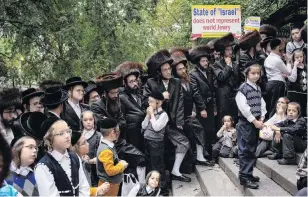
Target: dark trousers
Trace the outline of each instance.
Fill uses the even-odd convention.
[[[260,140],[260,141],[257,147],[256,152],[256,157],[258,158],[266,156],[267,155],[264,155],[265,152],[271,149],[272,143],[272,141]]]
[[[274,152],[283,156],[283,158],[294,158],[295,156],[295,152],[304,152],[307,147],[307,141],[304,139],[300,138],[300,137],[287,134],[282,134],[282,140],[280,143],[276,143],[274,139],[273,142],[272,147],[274,151]]]
[[[265,98],[267,113],[267,117],[271,117],[275,114],[277,102],[280,97],[284,97],[286,92],[286,87],[284,82],[280,81],[269,81],[266,85],[266,98]]]
[[[249,177],[252,176],[253,172],[253,168],[256,161],[256,157],[255,155],[257,144],[257,140],[258,140],[257,136],[258,131],[254,126],[254,125],[246,120],[240,118],[236,126],[236,129],[238,133],[237,135],[238,147],[239,169],[239,177],[240,179],[244,179]]]
[[[155,170],[159,172],[160,173],[161,189],[162,191],[167,192],[168,190],[167,185],[166,172],[164,158],[164,141],[156,141],[145,139],[145,147],[146,165],[146,169],[147,173],[153,170]]]
[[[297,189],[300,190],[305,187],[307,187],[307,177],[300,177],[297,181]]]
[[[232,148],[225,146],[222,144],[222,141],[218,141],[213,147],[212,154],[213,159],[215,159],[215,160],[220,156],[226,158],[228,158],[232,150]]]

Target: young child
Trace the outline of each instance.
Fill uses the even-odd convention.
[[[296,49],[300,49],[301,50],[307,46],[307,45],[303,40],[300,34],[300,27],[293,26],[291,30],[291,41],[287,43],[286,50],[288,56],[291,56],[293,51]]]
[[[221,128],[217,133],[217,137],[219,137],[220,138],[218,142],[213,146],[213,152],[212,150],[213,159],[217,160],[219,156],[219,155],[223,157],[228,158],[232,150],[232,149],[236,142],[236,131],[233,125],[234,125],[234,122],[231,116],[227,115],[225,116],[224,116],[222,120],[222,124],[223,124]]]
[[[0,196],[4,196],[13,197],[13,196],[22,197],[22,195],[12,186],[6,183],[6,181],[4,180],[9,173],[10,165],[12,159],[12,155],[10,147],[6,140],[0,132]]]
[[[47,145],[48,151],[42,159],[38,163],[35,169],[35,180],[36,178],[39,194],[41,196],[58,196],[62,195],[69,196],[90,196],[90,188],[82,167],[82,165],[76,154],[71,152],[66,151],[71,147],[71,136],[72,130],[68,126],[66,122],[54,116],[55,117],[50,117],[43,122],[40,128],[41,132],[45,132],[44,141],[45,145]]]
[[[146,177],[146,184],[138,184],[132,188],[132,189],[128,195],[129,197],[144,196],[159,196],[160,194],[160,174],[158,171],[152,170],[154,171],[149,172]]]
[[[28,136],[24,136],[17,140],[12,149],[13,155],[13,160],[11,164],[9,176],[6,178],[6,182],[11,185],[16,189],[24,196],[39,196],[39,195],[33,169],[35,160],[37,155],[37,150],[38,150],[36,142],[33,138]]]
[[[114,142],[118,140],[120,134],[119,127],[116,120],[111,118],[104,118],[100,123],[99,127],[101,132],[103,136],[101,139],[100,144],[97,151],[97,174],[99,178],[99,186],[106,182],[110,182],[110,187],[109,191],[104,196],[118,196],[119,186],[122,181],[123,177],[123,171],[127,168],[128,164],[127,162],[118,158],[117,152],[115,148]]]
[[[72,140],[71,138],[72,144],[71,151],[75,152],[78,156],[82,163],[82,166],[86,176],[89,186],[91,183],[91,171],[89,171],[90,165],[89,167],[89,162],[90,160],[88,156],[89,150],[89,145],[85,137],[79,132],[74,132],[73,130],[72,135]],[[108,182],[105,182],[105,183],[98,187],[90,187],[90,196],[101,196],[105,194],[109,189],[110,186]]]
[[[306,120],[300,115],[301,109],[299,104],[295,102],[289,102],[287,110],[287,119],[275,125],[269,125],[275,132],[274,142],[273,146],[274,154],[267,157],[272,160],[277,159],[278,163],[282,165],[296,165],[296,157],[295,152],[304,152],[307,146],[307,129]],[[280,143],[281,139],[283,141]]]
[[[161,108],[164,98],[162,93],[157,90],[151,93],[148,100],[149,106],[147,109],[147,114],[142,124],[142,128],[144,132],[145,146],[146,163],[146,167],[147,171],[156,170],[160,173],[161,177],[161,186],[163,193],[167,193],[167,185],[165,172],[164,151],[164,138],[165,128],[169,120],[166,112]]]
[[[301,106],[301,110],[302,108],[301,114],[303,117],[307,117],[307,112],[306,114],[307,108],[307,66],[305,60],[306,59],[303,51],[299,49],[295,49],[292,55],[292,59],[293,67],[291,76],[288,76],[288,97],[291,102],[298,102]]]
[[[89,157],[88,164],[90,164],[89,168],[87,168],[89,171],[91,175],[91,181],[90,185],[93,187],[97,187],[99,179],[98,178],[96,170],[96,158],[97,150],[99,146],[101,137],[102,135],[98,131],[97,132],[95,127],[96,123],[95,117],[92,111],[84,111],[81,115],[81,131],[83,136],[84,136],[88,143],[89,148],[88,157]]]
[[[266,112],[266,105],[262,97],[262,93],[260,87],[256,84],[260,78],[261,74],[261,66],[257,63],[253,61],[249,61],[245,66],[244,75],[245,73],[246,81],[239,88],[238,92],[236,96],[236,101],[239,111],[239,121],[236,126],[238,147],[239,167],[239,176],[240,184],[248,188],[256,189],[260,186],[255,182],[259,182],[259,177],[253,176],[253,168],[256,161],[255,153],[257,145],[258,140],[257,136],[258,130],[263,128],[263,122]]]

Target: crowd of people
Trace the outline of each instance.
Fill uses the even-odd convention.
[[[253,175],[253,169],[257,157],[267,157],[281,165],[296,165],[296,152],[304,152],[297,173],[299,190],[307,186],[307,122],[307,66],[306,62],[307,46],[307,38],[306,27],[293,27],[291,31],[291,39],[287,44],[285,39],[277,38],[277,31],[273,26],[265,24],[258,31],[254,30],[245,34],[237,41],[231,33],[219,38],[193,48],[176,47],[160,50],[150,56],[146,61],[147,73],[142,63],[124,61],[113,72],[98,76],[95,81],[84,81],[78,76],[67,79],[65,83],[48,79],[40,83],[39,89],[30,88],[22,92],[17,89],[3,89],[0,93],[0,147],[1,184],[0,195],[15,196],[120,196],[124,174],[134,174],[139,183],[132,188],[127,196],[168,196],[171,179],[190,183],[191,178],[184,174],[191,174],[195,165],[214,166],[219,157],[234,157],[239,167],[239,180],[241,185],[254,189],[258,188],[259,177]]]

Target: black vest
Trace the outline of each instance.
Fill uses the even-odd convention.
[[[65,172],[59,163],[54,159],[55,158],[48,153],[44,154],[46,155],[38,162],[45,165],[46,165],[50,171],[54,178],[55,184],[59,192],[60,196],[79,196],[79,173],[80,163],[78,158],[76,154],[74,153],[68,152],[71,162],[71,173],[72,181],[71,183]]]
[[[149,193],[147,193],[146,186],[148,185],[144,184],[140,184],[140,187],[138,192],[136,196],[158,196],[160,192],[160,188],[156,188],[153,192]]]

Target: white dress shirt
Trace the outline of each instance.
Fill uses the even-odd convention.
[[[168,91],[169,80],[167,81],[162,80],[165,88],[167,92],[167,89]]]
[[[166,112],[163,112],[156,121],[155,117],[153,120],[149,115],[147,115],[142,123],[142,129],[146,129],[149,123],[150,122],[151,122],[153,130],[159,132],[157,131],[161,131],[167,124],[169,120],[168,116]],[[159,108],[155,114],[156,114],[161,111],[162,111],[162,108]]]
[[[42,164],[38,164],[35,169],[34,174],[35,172],[35,178],[37,183],[38,189],[40,196],[60,196],[59,192],[56,186],[53,175],[51,173],[46,165]],[[73,174],[72,176],[71,172],[71,163],[69,155],[67,151],[63,154],[55,150],[51,151],[53,152],[49,152],[54,159],[59,162],[59,163],[65,172],[67,176],[71,183]],[[82,164],[80,161],[79,174],[79,196],[90,196],[90,187],[87,180],[83,170]]]
[[[115,147],[114,146],[114,143],[106,140],[102,137],[104,136],[101,137],[101,142],[105,143],[106,144],[111,148]]]
[[[78,102],[77,104],[76,104],[72,102],[72,101],[68,99],[68,102],[71,106],[79,118],[80,120],[81,116],[81,111],[82,113],[81,108]]]
[[[82,135],[84,135],[87,140],[89,139],[94,135],[95,131],[94,129],[89,130],[85,130],[85,128],[82,133]]]
[[[250,122],[254,121],[255,119],[255,118],[252,114],[250,110],[250,107],[247,102],[247,98],[239,91],[238,92],[235,99],[238,107],[243,116]],[[264,119],[266,112],[267,114],[266,108],[266,104],[263,98],[261,98],[261,118]],[[246,83],[247,83],[253,87],[255,89],[261,91],[260,87],[259,87],[254,83],[250,81],[249,82],[248,78]]]
[[[275,80],[285,82],[285,80],[282,74],[291,75],[291,69],[292,71],[291,64],[287,64],[287,67],[285,64],[282,60],[280,56],[272,52],[271,52],[269,56],[265,59],[264,66],[265,67],[268,80],[269,81],[273,81]]]
[[[27,176],[30,172],[33,172],[33,169],[32,168],[28,166],[24,167],[25,166],[20,166],[19,168],[17,167],[14,161],[13,160],[10,167],[10,171],[16,172],[15,173],[23,176]]]

